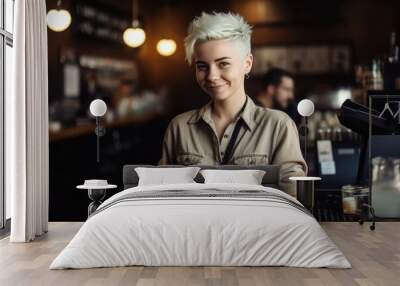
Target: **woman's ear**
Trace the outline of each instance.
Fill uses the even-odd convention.
[[[250,73],[252,66],[253,60],[253,56],[250,52],[245,58],[244,63],[245,74],[246,74]]]

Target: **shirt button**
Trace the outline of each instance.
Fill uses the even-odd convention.
[[[228,138],[228,135],[226,134],[222,137],[227,138]]]
[[[224,154],[224,152],[220,152],[221,156],[225,155]]]

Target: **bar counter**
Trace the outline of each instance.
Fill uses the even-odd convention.
[[[89,134],[94,133],[96,126],[94,122],[92,123],[85,123],[79,124],[75,126],[69,127],[63,127],[57,131],[53,131],[49,130],[49,141],[51,142],[68,139]],[[111,128],[116,128],[123,127],[131,125],[139,124],[143,124],[150,121],[155,119],[163,115],[161,112],[153,112],[139,115],[125,116],[127,117],[113,119],[110,123],[105,120],[101,120],[101,125],[108,129]]]

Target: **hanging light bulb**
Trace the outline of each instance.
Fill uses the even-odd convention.
[[[158,41],[158,42],[156,46],[157,52],[161,55],[167,57],[173,55],[176,51],[177,46],[175,41],[173,39],[169,38],[163,38]],[[165,22],[165,25],[163,25],[162,30],[162,35],[169,35],[170,33],[169,29],[170,31],[169,19],[171,14],[170,12],[168,3],[165,3],[165,6],[163,10],[163,22]]]
[[[162,39],[160,40],[159,40],[156,47],[159,54],[163,56],[170,56],[174,54],[176,50],[177,46],[175,41],[172,39]]]
[[[130,47],[134,48],[138,47],[143,44],[146,38],[146,37],[145,33],[143,29],[139,27],[139,22],[136,20],[134,20],[131,28],[127,28],[124,32],[123,35],[123,39],[126,45]]]
[[[50,29],[56,32],[61,32],[67,29],[70,25],[72,20],[71,15],[67,10],[63,9],[60,8],[61,4],[61,0],[58,0],[56,9],[51,9],[47,14],[47,24]]]
[[[127,45],[130,47],[134,48],[138,47],[144,43],[146,36],[144,30],[139,27],[135,28],[129,28],[124,31],[123,35],[123,39],[126,45]]]
[[[146,34],[142,28],[140,28],[140,24],[138,18],[138,0],[133,0],[133,4],[132,5],[133,9],[132,14],[133,19],[132,23],[132,27],[127,28],[124,32],[123,35],[123,39],[125,44],[130,47],[135,48],[141,46],[144,42],[146,38]]]

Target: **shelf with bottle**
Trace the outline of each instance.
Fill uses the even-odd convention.
[[[389,48],[389,52],[385,59],[383,64],[384,84],[384,90],[400,90],[400,67],[399,50],[399,46],[397,42],[397,35],[394,31],[390,33]]]

